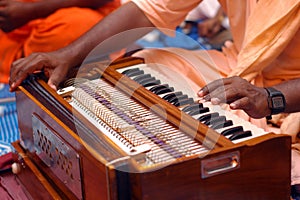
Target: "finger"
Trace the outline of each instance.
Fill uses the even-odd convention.
[[[203,97],[209,94],[213,97],[217,97],[222,94],[223,96],[222,101],[224,101],[224,97],[225,97],[228,99],[230,99],[235,95],[243,92],[245,90],[241,90],[240,84],[244,82],[246,80],[241,79],[240,77],[234,76],[235,77],[231,77],[219,79],[213,81],[202,88],[200,90],[198,93],[199,98],[200,97]],[[233,88],[236,88],[233,90],[229,90]],[[224,95],[225,91],[226,92],[225,96]]]
[[[27,58],[22,58],[15,60],[12,65],[18,65],[23,62],[25,62],[23,61]]]
[[[260,107],[258,107],[252,103],[248,97],[243,97],[243,98],[236,100],[238,101],[233,102],[229,105],[231,109],[235,110],[240,109],[245,111],[250,117],[255,118],[261,118],[268,115],[269,114],[268,110],[264,109],[260,109]]]
[[[208,101],[212,101],[212,103],[217,104],[223,103],[227,103],[226,92],[226,87],[225,89],[224,85],[220,85],[222,86],[215,88],[217,89],[211,90],[210,90],[208,94],[205,96],[203,98]]]
[[[10,81],[13,82],[11,83],[16,82],[17,77],[20,72],[23,73],[24,67],[26,67],[27,63],[25,58],[22,58],[18,60],[13,62],[10,70]]]
[[[218,88],[223,87],[224,85],[224,79],[218,79],[214,81],[213,81],[202,88],[200,90],[198,93],[198,96],[203,97],[208,94],[212,92]]]
[[[15,84],[13,83],[16,82],[16,77],[18,73],[19,69],[20,68],[18,67],[23,65],[21,64],[24,59],[25,58],[22,58],[12,63],[10,71],[10,77],[9,82],[11,86]]]
[[[59,68],[57,68],[53,70],[51,74],[51,71],[49,74],[50,76],[48,81],[48,85],[55,90],[57,90],[57,89],[59,85],[64,79],[66,77],[67,71],[59,70]]]
[[[235,101],[231,103],[230,104],[230,108],[235,110],[237,109],[241,109],[246,111],[251,109],[252,107],[252,105],[248,97],[245,97],[238,99]]]
[[[34,55],[33,57],[29,56],[31,57],[21,59],[16,61],[12,64],[10,78],[10,82],[11,88],[10,88],[13,92],[27,77],[27,76],[34,72],[34,71],[42,69],[44,66],[42,62],[36,61],[34,59]]]
[[[10,80],[10,91],[12,92],[16,90],[19,85],[21,85],[21,84],[26,78],[29,74],[30,73],[22,73],[17,79],[11,80],[11,77]]]
[[[232,85],[227,84],[222,87],[220,87],[211,92],[202,98],[207,101],[211,101],[214,104],[226,103],[229,104],[247,95],[242,92],[244,91],[237,87],[232,87]]]
[[[48,85],[54,90],[57,91],[58,85],[57,83],[53,83],[52,81],[48,81]]]

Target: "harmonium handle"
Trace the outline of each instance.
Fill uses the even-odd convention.
[[[201,175],[203,179],[223,173],[238,169],[240,166],[240,156],[239,151],[235,151],[233,152],[227,153],[216,157],[205,159],[204,158],[201,162]]]

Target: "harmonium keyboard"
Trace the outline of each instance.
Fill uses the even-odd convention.
[[[49,88],[44,77],[38,75],[29,77],[19,88],[16,94],[19,126],[21,134],[21,139],[13,144],[16,150],[15,174],[18,179],[33,199],[187,199],[273,199],[289,199],[290,189],[291,138],[281,134],[268,133],[218,106],[207,102],[199,103],[196,94],[180,81],[184,79],[172,71],[162,72],[154,66],[144,63],[143,59],[130,57],[120,59],[108,65],[104,62],[87,63],[84,70],[78,71],[76,78],[69,79],[57,92]]]

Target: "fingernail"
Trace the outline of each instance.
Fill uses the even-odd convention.
[[[50,87],[54,90],[56,91],[57,90],[56,86],[51,84]]]
[[[12,92],[15,85],[15,83],[12,83],[10,86],[9,91]]]
[[[231,103],[230,106],[232,109],[236,109],[237,107],[238,106],[234,103]]]
[[[199,96],[203,97],[204,95],[203,91],[201,90],[199,91],[198,92],[198,96]]]

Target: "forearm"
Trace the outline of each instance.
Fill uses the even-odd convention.
[[[55,0],[59,4],[63,6],[64,7],[71,7],[75,6],[80,7],[86,7],[93,8],[95,9],[100,7],[109,2],[111,2],[114,0]],[[52,2],[53,0],[47,0],[48,2]]]
[[[283,93],[285,97],[286,101],[286,107],[285,112],[289,113],[294,112],[299,112],[300,110],[300,79],[297,79],[293,80],[287,81],[273,87],[275,88]]]
[[[95,9],[100,7],[113,0],[40,0],[42,1],[37,1],[29,4],[33,12],[32,13],[34,16],[34,18],[42,18],[47,16],[59,9],[63,8],[74,7],[86,7]]]
[[[124,35],[113,40],[114,43],[109,43],[104,50],[107,52],[118,50],[125,47],[138,39],[147,33],[153,30],[153,25],[139,8],[133,3],[129,2],[118,9],[106,17],[97,24],[89,31],[67,47],[60,49],[61,52],[67,57],[72,58],[70,62],[73,67],[79,65],[91,50],[104,41],[106,41],[110,38],[117,36],[119,34],[126,32],[126,33],[130,30],[136,29],[136,31],[132,31],[128,34]],[[143,29],[137,29],[139,28],[145,28]]]

